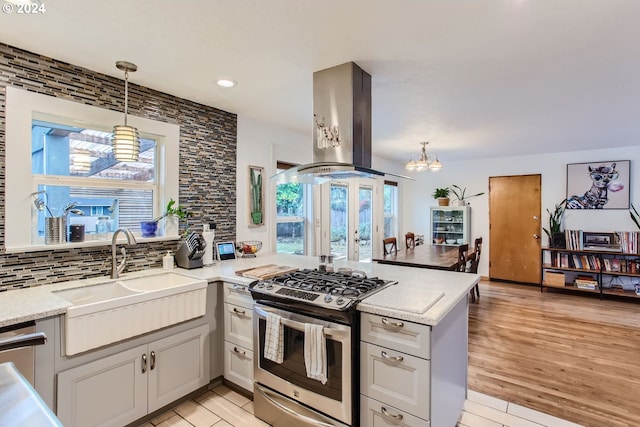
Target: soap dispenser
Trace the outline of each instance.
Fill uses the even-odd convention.
[[[163,258],[163,269],[168,270],[172,270],[174,266],[174,257],[169,250],[168,250],[166,255]]]

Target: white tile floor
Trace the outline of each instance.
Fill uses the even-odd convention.
[[[183,403],[146,423],[142,427],[267,427],[268,425],[253,416],[253,402],[241,395],[224,386],[219,386],[214,389],[194,399]],[[459,420],[458,427],[582,427],[582,426],[508,402],[469,390],[468,399],[465,403],[464,411]]]

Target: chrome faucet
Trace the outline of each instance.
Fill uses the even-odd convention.
[[[123,258],[120,264],[117,263],[116,256],[117,236],[120,232],[124,233],[126,237],[129,244],[138,244],[133,234],[128,229],[124,227],[120,227],[114,231],[112,239],[111,247],[112,253],[112,268],[111,279],[117,279],[120,273],[124,270],[126,263],[126,251],[125,247],[121,248],[121,253],[123,254]]]

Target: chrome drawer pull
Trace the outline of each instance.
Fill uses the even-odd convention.
[[[392,418],[396,420],[401,420],[403,419],[403,415],[401,414],[391,414],[385,407],[381,407],[381,413],[385,416]]]
[[[151,356],[150,369],[150,370],[154,370],[155,369],[155,365],[156,359],[155,351],[151,351],[150,356]]]
[[[405,325],[404,324],[403,322],[389,322],[386,318],[382,318],[382,324],[386,326],[390,326],[394,327],[401,328]]]
[[[234,313],[241,315],[245,315],[246,313],[246,311],[244,310],[238,310],[238,309],[234,307],[233,309]]]
[[[146,373],[147,369],[147,357],[146,353],[143,353],[142,357],[141,355],[141,370],[143,374]]]
[[[384,359],[396,362],[399,362],[403,361],[403,356],[389,356],[385,351],[381,351],[381,355]]]
[[[247,292],[247,287],[245,286],[240,286],[236,284],[233,284],[232,288],[233,290],[237,290],[241,292]]]
[[[234,346],[233,351],[236,353],[242,356],[245,356],[246,355],[246,351],[242,351],[237,349],[239,348],[235,347]]]

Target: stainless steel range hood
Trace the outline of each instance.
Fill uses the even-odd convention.
[[[292,182],[318,184],[331,180],[358,177],[373,178],[386,175],[386,173],[371,169],[371,76],[352,61],[344,64],[313,73],[313,163],[298,166],[275,175],[271,179],[279,183]]]

